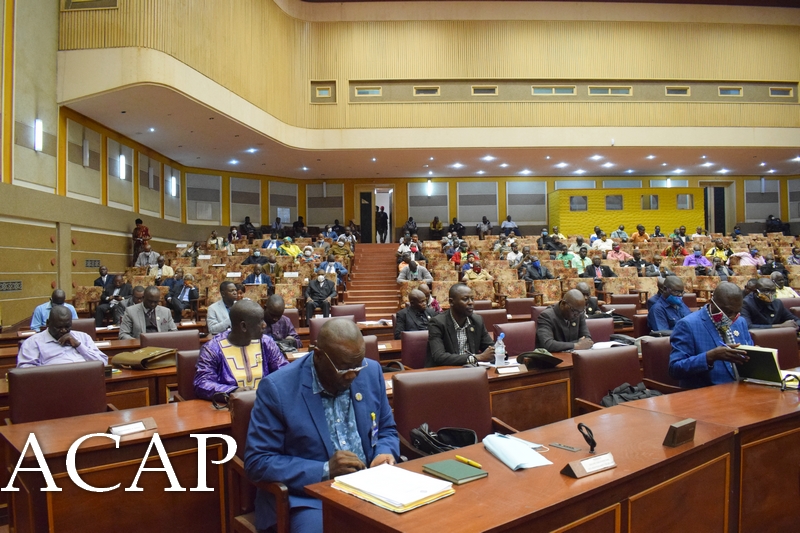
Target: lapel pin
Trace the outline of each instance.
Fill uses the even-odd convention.
[[[355,397],[356,401],[361,401],[362,399],[363,398],[361,393],[359,392],[360,393],[356,393]]]
[[[473,332],[475,331],[474,327],[470,327],[470,331]]]
[[[576,322],[572,322],[571,325],[574,327],[577,325]]]
[[[738,337],[739,335],[739,331],[735,331],[733,332],[734,336]]]

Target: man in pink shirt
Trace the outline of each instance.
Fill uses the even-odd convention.
[[[764,258],[759,254],[757,249],[753,248],[748,252],[741,252],[735,253],[730,257],[740,257],[740,266],[755,266],[759,267],[765,264]]]

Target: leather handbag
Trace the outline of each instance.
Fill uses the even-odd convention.
[[[474,430],[462,428],[443,427],[436,432],[430,431],[427,423],[423,423],[417,428],[411,429],[411,444],[418,450],[426,455],[431,455],[475,444],[478,442],[477,435]]]
[[[146,347],[130,352],[122,352],[114,356],[112,360],[112,366],[128,369],[139,370],[149,370],[176,366],[176,350],[172,348]]]

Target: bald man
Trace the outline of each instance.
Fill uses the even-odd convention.
[[[211,400],[215,393],[231,393],[238,390],[252,390],[257,388],[264,377],[289,363],[272,338],[265,334],[265,324],[263,311],[259,304],[251,300],[241,300],[230,308],[231,329],[216,335],[201,348],[194,383],[195,394],[202,399]]]
[[[244,459],[247,476],[254,482],[282,481],[289,489],[290,520],[292,532],[322,533],[322,502],[304,493],[304,486],[383,464],[394,464],[399,457],[399,441],[379,363],[365,358],[365,346],[363,336],[355,323],[347,319],[335,318],[323,324],[312,354],[265,378],[258,390],[251,416]],[[272,494],[259,490],[255,501],[256,527],[259,531],[268,529],[276,523],[275,503]]]
[[[49,301],[36,307],[33,314],[31,322],[31,330],[39,332],[43,330],[45,326],[51,311],[54,306],[62,306],[70,310],[72,319],[78,319],[77,313],[74,307],[69,303],[65,303],[66,295],[62,289],[57,289],[52,293]]]
[[[586,304],[583,293],[576,289],[572,289],[565,294],[561,301],[549,307],[539,315],[537,322],[537,348],[543,348],[551,352],[563,352],[576,350],[589,349],[593,344],[586,322],[585,308]]]
[[[70,310],[62,305],[57,305],[50,311],[47,323],[47,329],[26,339],[21,345],[17,358],[17,367],[29,367],[56,364],[63,364],[76,362],[101,361],[107,365],[107,356],[96,347],[91,337],[85,333],[71,330],[72,324],[72,318]]]
[[[735,349],[741,344],[754,345],[745,320],[740,314],[742,307],[742,291],[735,284],[728,282],[721,282],[715,290],[709,303],[697,311],[677,322],[670,337],[671,349],[669,365],[669,373],[672,378],[679,380],[682,388],[697,388],[735,381],[737,376],[732,364],[745,362],[747,358],[745,351]]]
[[[678,276],[668,276],[663,283],[663,290],[659,297],[649,310],[647,320],[650,331],[671,331],[679,320],[691,314],[691,312],[682,299],[684,292],[684,283]]]
[[[418,289],[414,289],[409,294],[409,305],[396,313],[396,322],[394,326],[394,339],[401,339],[402,331],[427,331],[429,320],[437,314],[432,308],[428,307],[428,300],[425,294]]]
[[[776,284],[768,278],[759,278],[755,283],[755,291],[744,297],[741,313],[747,323],[748,329],[793,328],[796,332],[800,327],[800,318],[794,316],[776,297]]]

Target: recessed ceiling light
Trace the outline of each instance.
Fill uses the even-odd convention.
[[[153,127],[149,128],[150,133],[151,132],[155,132],[155,128],[151,128]]]
[[[771,174],[772,174],[776,172],[776,170],[775,169],[771,169],[767,172]]]
[[[628,169],[627,171],[626,169],[626,173],[632,173],[636,172],[632,169]]]
[[[303,171],[307,171],[309,170],[308,167],[304,166],[302,168]]]
[[[373,162],[376,162],[377,160],[374,156],[372,159]]]
[[[731,171],[725,168],[723,168],[719,170],[716,172],[723,174],[725,174]]]
[[[452,166],[452,168],[459,169],[465,166],[465,165],[462,164],[458,162],[457,162],[450,166]]]
[[[582,169],[579,169],[574,172],[576,174],[584,174],[586,171]]]
[[[796,162],[800,162],[800,156],[799,156],[795,158],[790,161]]]
[[[674,170],[673,169],[673,173],[680,174],[684,172],[684,170],[679,168],[678,168]]]
[[[544,159],[549,160],[552,158],[550,156],[545,156],[547,157]]]
[[[706,159],[706,155],[702,155],[701,157],[702,159]]]
[[[235,165],[239,163],[239,161],[235,159],[233,159],[229,161],[229,164]]]
[[[477,174],[481,175],[485,173],[484,172],[483,170],[479,170],[478,172],[477,170]]]
[[[590,157],[590,159],[596,161],[604,158],[600,155],[594,155]]]
[[[656,156],[654,155],[649,155],[645,158],[651,160],[656,158]]]
[[[522,169],[524,170],[520,171],[520,174],[527,175],[531,174],[531,170],[527,169]]]
[[[490,162],[496,159],[496,157],[489,155],[487,155],[481,158],[484,161]]]
[[[606,168],[610,168],[616,165],[610,162],[607,162],[602,165],[602,166]]]
[[[564,168],[568,166],[569,166],[569,164],[565,162],[561,162],[555,165],[558,168]]]
[[[763,167],[767,166],[767,163],[765,162],[761,162],[759,166]]]
[[[426,164],[422,166],[425,168],[428,168],[429,166],[430,165]]]
[[[433,175],[433,171],[429,171],[428,173],[429,175]]]
[[[254,153],[258,151],[256,148],[250,148],[245,151],[249,153]]]
[[[510,165],[506,163],[502,163],[501,165],[500,163],[500,167],[505,168],[509,166]]]
[[[706,167],[710,167],[714,165],[715,164],[711,162],[708,162],[704,163],[700,166]]]
[[[662,166],[667,166],[667,165],[666,161],[665,163],[662,163]]]
[[[434,157],[430,157],[429,160],[432,161],[434,160]]]

